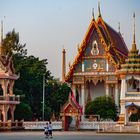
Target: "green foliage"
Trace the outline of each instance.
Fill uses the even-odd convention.
[[[69,93],[71,90],[69,86],[68,88],[68,85],[64,83],[62,85],[59,81],[53,80],[51,80],[47,82],[46,85],[46,106],[49,106],[51,109],[51,114],[45,115],[47,118],[45,118],[49,120],[51,118],[52,114],[52,112],[54,112],[56,117],[58,118],[59,116],[60,110],[64,103],[67,101]],[[47,113],[46,111],[45,114]]]
[[[15,120],[23,120],[24,118],[25,121],[30,120],[32,120],[32,114],[31,107],[27,104],[23,103],[19,103],[21,104],[17,105],[15,112]]]
[[[22,45],[19,43],[19,34],[15,32],[14,28],[12,31],[13,32],[9,32],[6,34],[6,38],[3,40],[3,44],[4,54],[8,55],[6,54],[11,55],[17,53],[19,53],[23,55],[26,55],[27,54],[27,50],[25,49],[24,49],[26,44]]]
[[[117,116],[117,112],[114,101],[113,101],[111,97],[105,96],[101,97],[98,97],[93,101],[87,103],[85,111],[85,114],[89,115],[91,114],[96,115],[100,115],[100,118],[106,119],[110,119],[115,120]]]
[[[36,119],[40,120],[42,117],[42,104],[43,96],[42,98],[43,90],[43,76],[45,76],[45,119],[48,120],[51,118],[53,111],[57,117],[59,117],[60,109],[62,105],[66,102],[70,89],[67,84],[61,84],[59,80],[55,79],[54,78],[49,70],[47,70],[47,63],[48,65],[47,59],[44,59],[40,60],[39,58],[32,56],[27,56],[27,51],[25,48],[25,44],[23,45],[22,46],[19,42],[19,34],[15,32],[15,30],[13,30],[13,31],[8,33],[3,41],[3,44],[4,54],[10,56],[8,55],[13,56],[14,65],[16,73],[20,75],[19,79],[15,81],[14,90],[14,94],[19,95],[20,95],[21,99],[21,104],[17,106],[17,108],[15,112],[15,118],[20,120],[21,119],[27,120]]]

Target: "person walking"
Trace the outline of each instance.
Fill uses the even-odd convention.
[[[48,127],[48,130],[50,138],[52,138],[52,124],[50,120]]]
[[[44,133],[46,137],[47,139],[49,135],[49,126],[47,121],[45,128],[44,126]]]

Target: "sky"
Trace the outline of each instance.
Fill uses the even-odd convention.
[[[70,61],[71,65],[77,53],[77,48],[78,44],[81,44],[89,25],[92,18],[92,10],[94,7],[94,13],[96,20],[98,15],[98,0],[0,0],[0,20],[3,20],[4,24],[4,35],[10,31],[14,28],[16,32],[19,32],[20,39],[20,43],[22,44],[26,43],[26,48],[28,52],[28,55],[33,55],[42,59],[47,59],[48,63],[47,67],[55,78],[61,78],[61,73],[62,49],[65,48],[66,50],[66,57],[67,73],[68,71],[68,65]],[[118,24],[120,21],[120,30],[122,34],[128,48],[131,48],[133,32],[133,14],[135,11],[136,17],[136,40],[137,48],[140,49],[140,0],[100,0],[100,6],[102,18],[113,28],[118,31]]]

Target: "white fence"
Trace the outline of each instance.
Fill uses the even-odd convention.
[[[103,130],[103,131],[109,128],[111,128],[115,126],[116,124],[116,122],[96,122],[98,121],[93,122],[83,121],[84,122],[80,122],[79,129],[84,130],[84,129],[87,130],[96,130],[100,131],[98,130]],[[37,129],[39,130],[44,129],[44,128],[46,124],[46,122],[42,122],[38,121],[40,122],[23,122],[23,127],[28,130],[36,130],[34,129],[38,130]],[[57,122],[52,122],[52,126],[53,130],[62,130],[62,122],[60,121],[55,121]]]
[[[80,122],[79,127],[80,130],[97,130],[97,132],[117,132],[124,133],[122,132],[140,133],[140,122],[128,122],[130,123],[126,126],[124,125],[120,125],[116,123],[118,122],[103,121],[99,122],[95,121],[90,122],[86,121],[82,121],[84,122]],[[44,128],[46,124],[46,122],[42,122],[38,121],[40,122],[23,122],[23,125],[26,130],[40,130],[44,129]],[[55,121],[57,122],[52,122],[52,126],[53,130],[62,130],[62,122],[60,121]]]
[[[83,121],[85,122],[81,122],[79,128],[82,129],[87,129],[91,130],[95,129],[99,131],[100,130],[102,129],[103,130],[107,129],[106,128],[115,126],[117,123],[115,122],[105,122],[107,121],[101,122],[96,122],[98,121],[93,122]]]
[[[42,121],[44,122],[38,121],[40,122],[25,122],[23,123],[23,127],[28,130],[33,130],[37,129],[40,130],[45,128],[43,127],[45,127],[47,122]],[[62,128],[62,122],[60,121],[56,121],[58,122],[52,122],[52,126],[53,130],[61,130]]]

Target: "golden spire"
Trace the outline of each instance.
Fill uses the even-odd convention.
[[[137,50],[136,46],[135,35],[135,12],[133,15],[134,22],[133,29],[133,40],[132,47],[132,51],[136,51]]]
[[[135,12],[133,15],[134,21],[133,34],[133,44],[135,44]]]
[[[92,13],[93,21],[95,19],[94,16],[94,8],[92,8]]]
[[[98,16],[101,17],[100,6],[100,1],[98,1]]]

